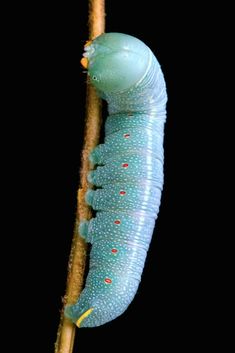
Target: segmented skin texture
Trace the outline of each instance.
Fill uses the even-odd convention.
[[[82,222],[80,226],[80,233],[86,240],[92,244],[89,271],[86,281],[85,287],[80,296],[77,303],[66,307],[65,315],[80,327],[95,327],[106,323],[116,318],[124,312],[136,294],[140,281],[159,208],[163,181],[163,140],[167,98],[165,83],[159,63],[149,48],[141,41],[131,36],[118,33],[106,33],[96,38],[91,44],[86,47],[84,56],[88,59],[88,73],[100,96],[107,101],[109,114],[105,126],[105,138],[104,143],[97,146],[91,154],[90,159],[96,168],[88,174],[88,179],[96,188],[87,192],[86,201],[96,212],[95,217],[89,221]]]

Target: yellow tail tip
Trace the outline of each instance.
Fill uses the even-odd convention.
[[[84,319],[89,316],[94,309],[95,308],[91,308],[89,309],[81,315],[79,319],[78,319],[76,323],[77,327],[80,327],[81,324]]]

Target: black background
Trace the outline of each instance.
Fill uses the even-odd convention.
[[[207,54],[213,39],[213,32],[208,21],[212,14],[194,4],[189,8],[167,2],[152,5],[131,1],[106,1],[106,31],[128,33],[144,41],[157,56],[165,76],[168,94],[167,117],[165,132],[165,180],[160,211],[139,290],[128,310],[120,317],[104,326],[92,329],[82,329],[77,332],[74,352],[111,351],[114,347],[121,351],[138,349],[141,343],[146,351],[154,350],[164,352],[171,348],[190,351],[201,344],[208,337],[212,319],[212,298],[208,291],[215,270],[206,258],[211,255],[213,245],[208,238],[211,234],[210,226],[213,222],[208,211],[213,193],[212,180],[205,171],[214,166],[212,159],[214,151],[211,146],[210,139],[213,124],[210,109],[212,105],[207,94],[208,82],[212,73],[211,61]],[[28,19],[20,21],[21,32],[15,31],[15,53],[19,60],[14,63],[15,77],[14,89],[20,94],[14,103],[20,118],[16,122],[12,131],[17,140],[20,128],[20,142],[14,150],[16,177],[13,189],[21,194],[12,200],[12,219],[16,220],[21,237],[16,235],[13,249],[20,259],[18,264],[23,266],[20,277],[15,276],[15,287],[19,295],[17,302],[17,315],[29,320],[28,331],[37,348],[44,352],[52,352],[59,320],[62,296],[64,295],[68,263],[76,209],[76,196],[79,180],[80,156],[83,143],[86,79],[80,64],[84,44],[88,37],[86,1],[80,1],[79,6],[59,5],[54,7],[44,6],[31,9]],[[26,250],[26,255],[18,252],[19,248]]]

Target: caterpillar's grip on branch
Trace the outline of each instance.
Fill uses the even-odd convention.
[[[84,56],[81,62],[84,67],[88,69],[88,74],[99,95],[107,101],[109,114],[105,126],[105,139],[104,144],[98,145],[91,154],[90,159],[97,168],[88,174],[88,180],[96,186],[96,190],[89,190],[86,196],[86,201],[96,212],[95,218],[80,223],[80,233],[92,246],[90,257],[90,266],[85,286],[76,304],[67,306],[64,314],[80,327],[92,327],[101,325],[114,319],[125,311],[135,295],[138,288],[159,208],[163,181],[163,139],[167,97],[165,83],[159,63],[149,48],[141,41],[131,36],[118,33],[106,33],[98,37],[93,41],[86,44]]]

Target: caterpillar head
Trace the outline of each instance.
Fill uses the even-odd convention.
[[[142,42],[136,38],[125,34],[117,33],[106,33],[101,35],[92,41],[88,42],[85,46],[85,52],[81,61],[83,66],[88,69],[88,74],[90,77],[91,82],[100,92],[119,92],[128,89],[140,81],[146,73],[149,66],[150,54],[150,49]]]

